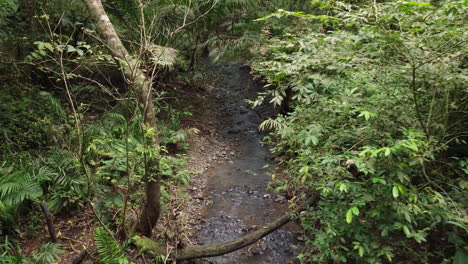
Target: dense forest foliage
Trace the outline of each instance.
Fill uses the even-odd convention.
[[[192,114],[175,106],[181,86],[195,89],[210,72],[200,72],[200,66],[208,56],[213,63],[241,60],[251,67],[252,74],[263,87],[257,99],[249,102],[253,108],[266,104],[274,105],[278,113],[263,122],[258,129],[268,132],[264,142],[279,159],[280,175],[273,177],[270,189],[287,194],[291,210],[314,194],[321,194],[318,203],[294,216],[303,228],[305,242],[297,260],[303,263],[462,263],[468,262],[467,235],[468,114],[467,94],[467,0],[341,0],[306,1],[296,0],[69,0],[0,0],[0,263],[65,263],[60,260],[65,251],[49,225],[50,239],[32,252],[24,252],[24,242],[35,238],[53,216],[75,216],[86,212],[92,215],[94,248],[86,250],[97,263],[141,263],[132,248],[136,233],[172,243],[170,238],[151,233],[161,213],[171,209],[171,195],[190,182],[191,172],[185,169],[189,136],[200,131],[180,127],[181,119]],[[110,23],[100,25],[101,15],[94,2],[102,3]],[[155,256],[152,263],[166,263],[166,256]]]

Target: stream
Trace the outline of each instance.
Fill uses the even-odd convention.
[[[219,109],[224,117],[221,121],[222,125],[217,132],[226,139],[237,144],[237,151],[238,155],[229,162],[217,165],[208,171],[209,176],[207,190],[208,199],[212,201],[203,216],[204,220],[198,240],[199,244],[211,244],[228,241],[237,238],[270,222],[287,212],[287,203],[284,198],[266,190],[273,168],[271,160],[271,154],[267,147],[261,145],[262,136],[258,131],[258,126],[262,120],[259,113],[251,110],[245,99],[255,99],[259,86],[249,75],[249,69],[239,64],[229,64],[222,66],[211,66],[213,71],[219,71],[225,80],[217,88],[217,96],[224,107]],[[297,263],[295,256],[301,251],[297,237],[300,229],[295,223],[288,223],[287,225],[263,238],[253,245],[226,255],[204,259],[202,263],[231,264],[237,263],[248,264],[277,264]]]

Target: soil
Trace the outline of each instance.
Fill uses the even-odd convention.
[[[94,242],[94,228],[95,230],[94,216],[89,206],[83,206],[72,211],[54,217],[54,226],[56,233],[56,235],[65,253],[61,255],[61,259],[59,263],[69,263],[85,249],[92,251],[95,245]],[[20,232],[20,238],[22,238],[21,247],[24,255],[30,255],[34,252],[37,252],[42,245],[51,241],[45,222],[41,217],[42,228],[31,233],[31,228],[23,228],[28,231]],[[91,255],[84,261],[81,263],[97,263],[97,259]],[[27,227],[26,223],[22,227]],[[41,211],[38,209],[34,211]]]

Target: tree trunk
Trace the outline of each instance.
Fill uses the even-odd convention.
[[[185,260],[223,255],[240,249],[250,245],[278,229],[290,221],[299,213],[308,207],[316,205],[320,198],[320,192],[315,193],[306,201],[300,206],[293,211],[286,214],[274,221],[257,230],[230,241],[212,245],[200,246],[198,245],[192,246],[178,250],[172,252],[170,257],[176,260]],[[134,243],[141,251],[145,251],[154,255],[165,255],[168,251],[165,247],[157,242],[145,237],[136,237]]]
[[[160,184],[159,161],[159,140],[156,123],[157,124],[152,97],[152,86],[151,82],[143,72],[139,69],[139,61],[132,57],[122,43],[104,9],[100,0],[84,0],[91,17],[96,24],[97,30],[103,41],[116,61],[120,66],[123,72],[136,96],[143,115],[144,128],[153,130],[153,135],[148,141],[148,145],[153,146],[156,152],[148,156],[146,163],[146,170],[144,175],[146,200],[142,210],[142,214],[136,227],[138,232],[140,232],[146,236],[151,236],[152,229],[156,224],[160,214]]]
[[[285,91],[285,96],[281,102],[280,109],[280,113],[281,115],[285,115],[289,114],[292,110],[290,105],[293,94],[291,87],[287,87]]]

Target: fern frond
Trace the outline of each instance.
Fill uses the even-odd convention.
[[[185,142],[187,138],[187,131],[186,131],[182,129],[175,131],[172,136],[174,141],[177,142]]]
[[[3,175],[0,180],[0,199],[5,206],[9,206],[16,207],[22,203],[27,200],[32,200],[36,199],[42,195],[42,189],[38,182],[27,172],[22,171],[15,172]]]
[[[262,122],[259,126],[259,130],[261,131],[272,130],[276,130],[281,129],[282,125],[278,120],[269,118],[269,119],[266,120]]]
[[[118,124],[122,124],[126,122],[126,118],[121,114],[120,113],[110,112],[112,113],[108,113],[107,116],[109,121],[112,121]]]
[[[163,67],[171,68],[175,63],[178,52],[178,50],[168,47],[161,46],[153,44],[151,44],[151,45],[148,49],[151,54],[150,60],[157,65],[159,65]]]
[[[39,94],[47,99],[47,100],[50,105],[50,106],[54,112],[55,115],[62,120],[66,120],[67,116],[66,112],[63,107],[60,101],[51,94],[47,92],[43,91],[42,90]]]
[[[53,179],[53,178],[57,176],[57,173],[51,170],[50,168],[43,166],[44,167],[40,167],[37,172],[34,172],[34,178],[40,183],[45,181],[49,181]]]
[[[59,255],[63,253],[64,253],[64,251],[59,244],[49,243],[45,243],[47,244],[42,245],[38,252],[34,253],[31,257],[33,263],[42,264],[49,264],[56,263],[60,260]]]
[[[21,183],[19,182],[9,182],[1,181],[0,184],[0,199],[3,199],[12,193],[19,191],[21,187]]]
[[[4,241],[0,246],[0,263],[5,264],[16,264],[29,263],[27,257],[22,253],[21,249],[17,243],[13,240],[10,240],[8,236],[6,236]]]
[[[104,228],[98,227],[95,231],[95,240],[98,253],[102,263],[111,264],[129,264],[130,262],[126,257],[124,252],[113,238],[107,232]]]

